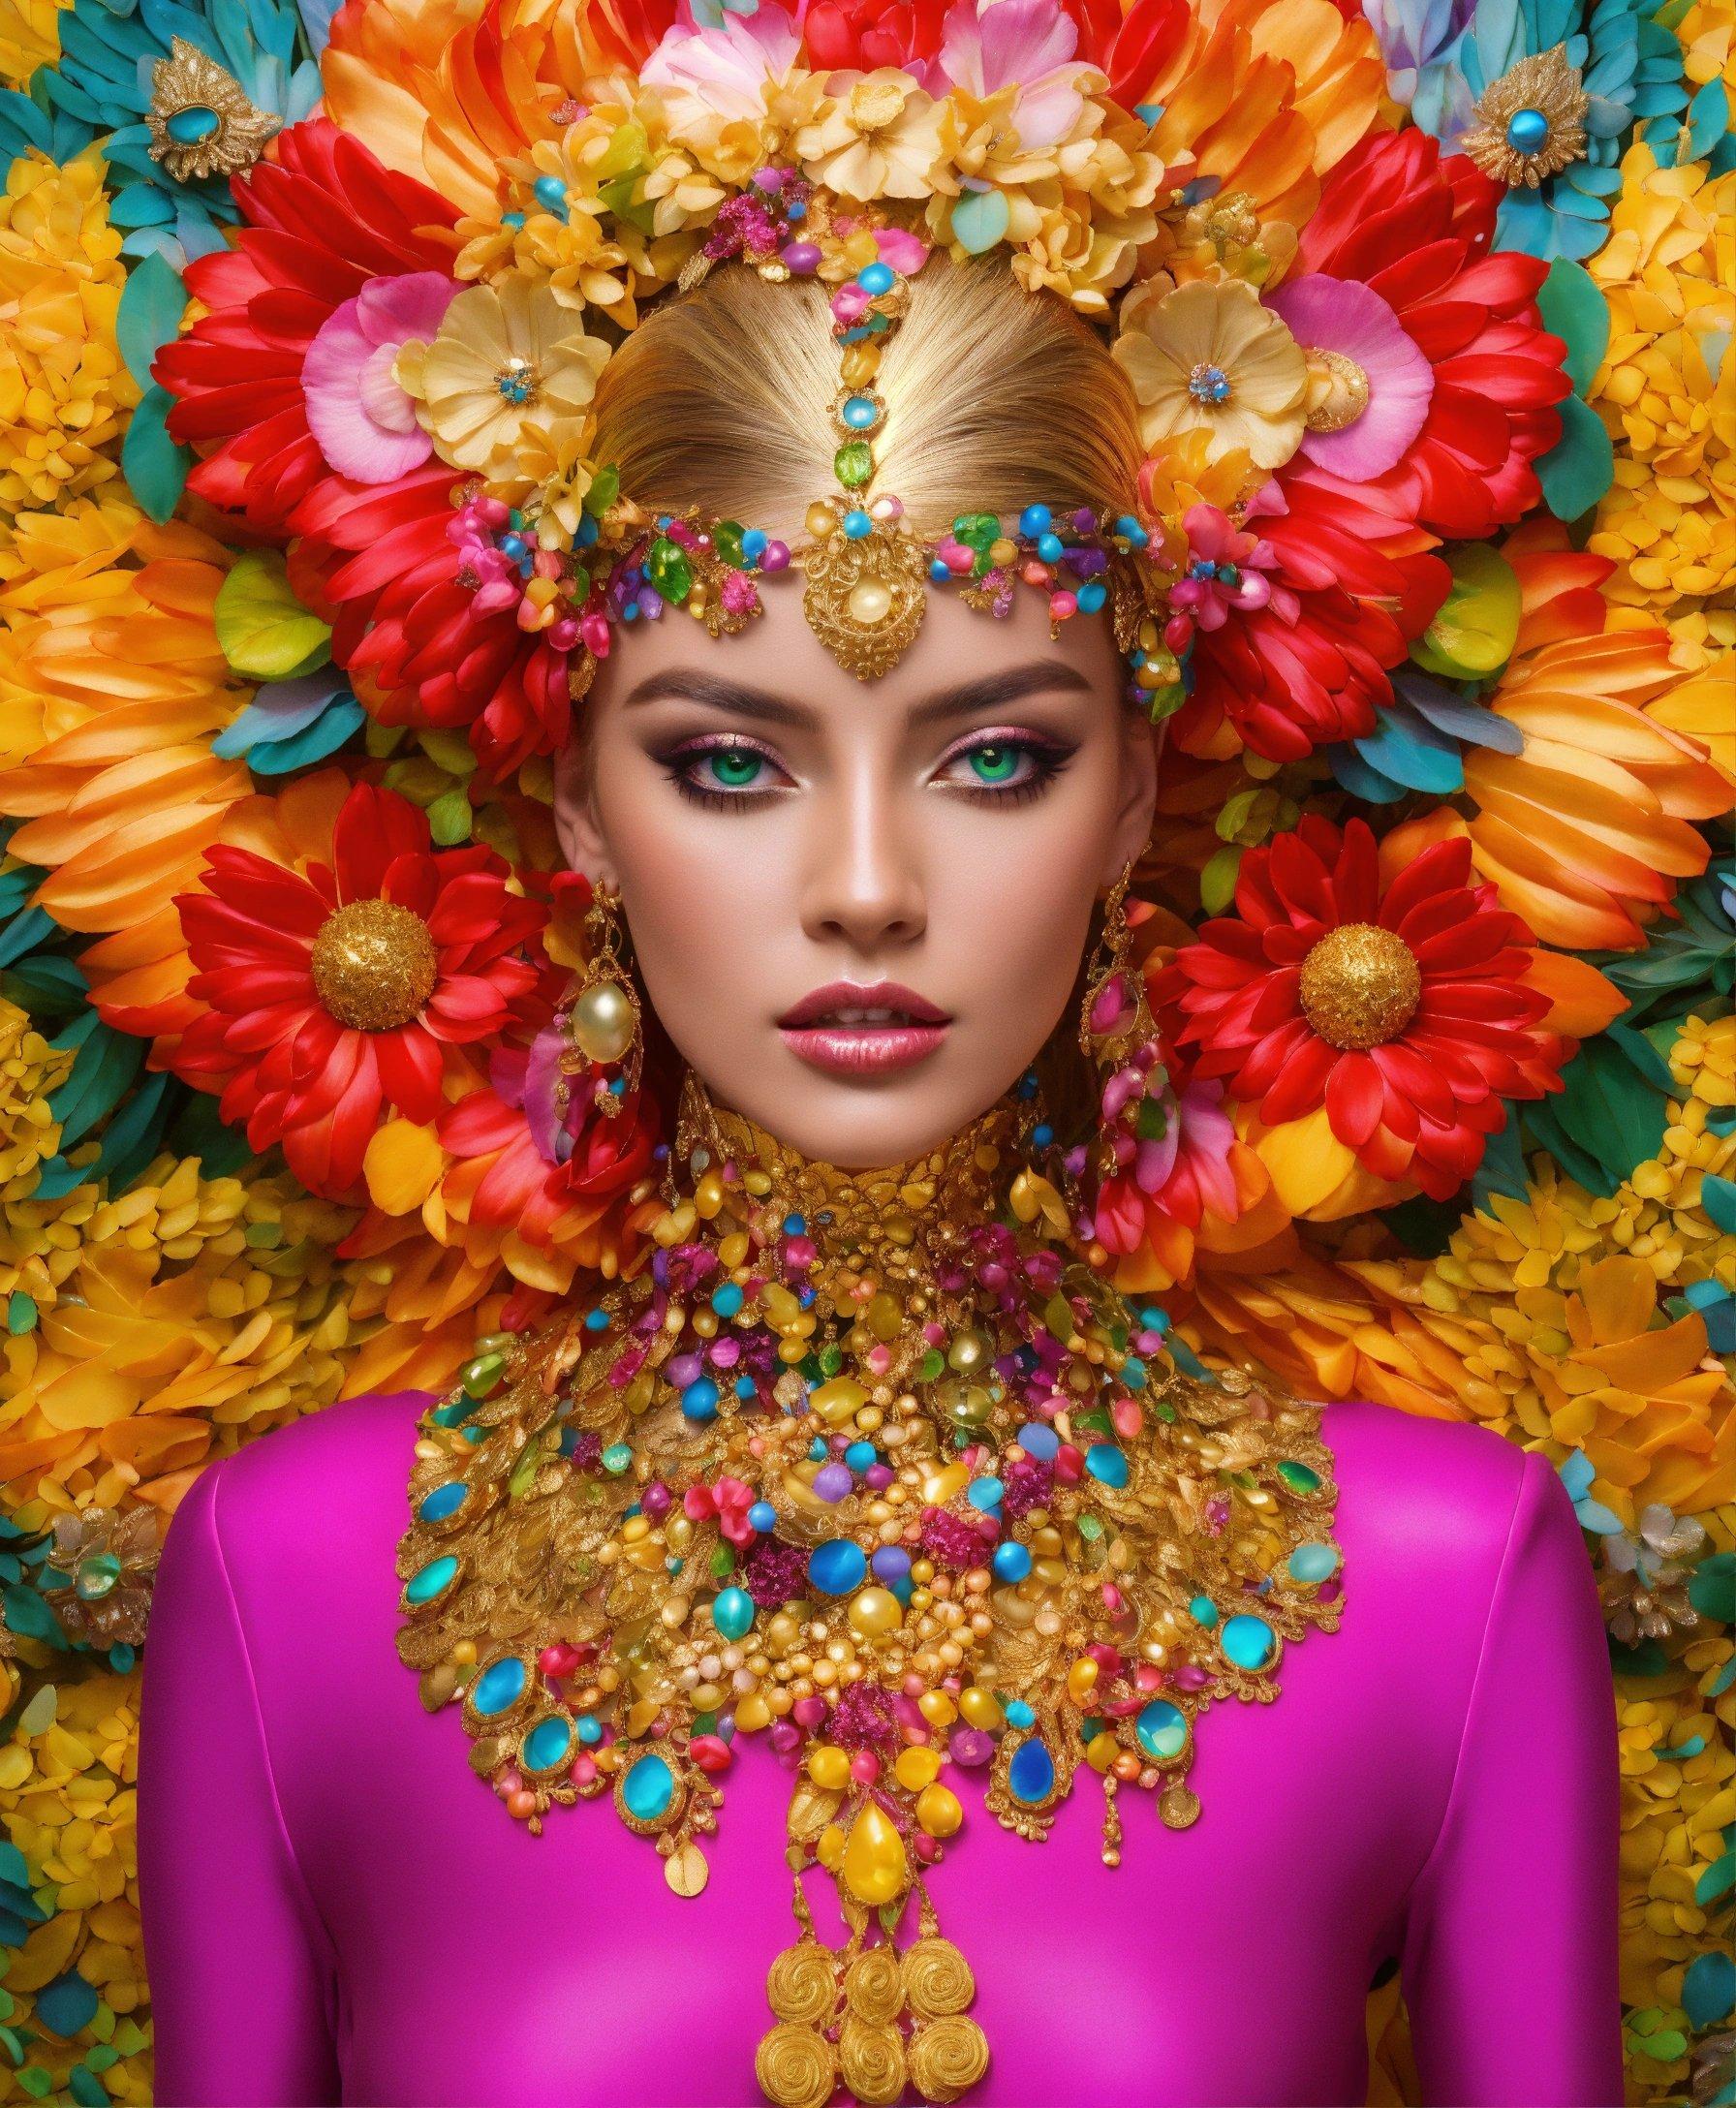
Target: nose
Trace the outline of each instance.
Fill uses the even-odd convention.
[[[870,765],[856,769],[816,815],[802,910],[804,932],[816,943],[844,943],[863,956],[916,941],[926,928],[926,895],[914,829],[904,823],[896,795]]]

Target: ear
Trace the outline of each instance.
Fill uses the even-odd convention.
[[[587,877],[595,884],[618,886],[619,878],[607,850],[596,802],[593,779],[582,739],[571,738],[555,757],[554,822],[561,851],[567,867]]]
[[[1132,859],[1144,853],[1154,823],[1162,728],[1154,728],[1144,714],[1130,706],[1121,716],[1121,788],[1114,823],[1110,830],[1100,885],[1106,889]]]

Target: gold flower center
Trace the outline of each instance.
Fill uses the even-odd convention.
[[[1311,348],[1305,353],[1310,370],[1305,411],[1306,427],[1312,432],[1323,434],[1344,430],[1363,416],[1370,399],[1370,387],[1365,370],[1348,355],[1325,348]]]
[[[1342,1050],[1363,1050],[1398,1038],[1416,1012],[1423,992],[1420,966],[1409,946],[1395,933],[1365,923],[1349,923],[1333,930],[1312,947],[1302,967],[1299,991],[1302,1009],[1316,1032],[1330,1044]]]
[[[368,1033],[391,1030],[412,1021],[425,1006],[438,978],[438,955],[428,927],[414,911],[395,903],[374,899],[346,904],[329,914],[317,934],[311,951],[310,972],[319,1000],[337,1022]]]
[[[524,407],[536,402],[541,387],[541,375],[533,362],[522,356],[512,356],[495,374],[495,386],[502,398],[516,407]]]
[[[870,137],[884,130],[898,119],[904,106],[905,96],[901,86],[892,82],[857,82],[851,88],[848,104],[849,119],[853,128],[864,137]]]

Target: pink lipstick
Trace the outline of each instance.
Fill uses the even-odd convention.
[[[837,981],[810,992],[778,1021],[784,1040],[798,1057],[817,1068],[838,1075],[874,1075],[909,1068],[938,1050],[951,1022],[948,1014],[903,985],[885,980],[870,984]]]

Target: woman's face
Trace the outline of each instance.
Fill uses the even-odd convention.
[[[1120,698],[1125,673],[1104,617],[1075,618],[1051,641],[1044,597],[1024,587],[1004,620],[934,592],[918,638],[892,672],[866,684],[842,671],[807,627],[795,579],[767,587],[764,612],[738,635],[715,640],[678,612],[624,633],[583,706],[584,728],[558,764],[557,826],[571,866],[620,889],[644,993],[679,1052],[718,1098],[803,1154],[855,1169],[903,1162],[953,1135],[1016,1082],[1069,1005],[1096,899],[1147,839],[1156,790],[1151,728]]]

